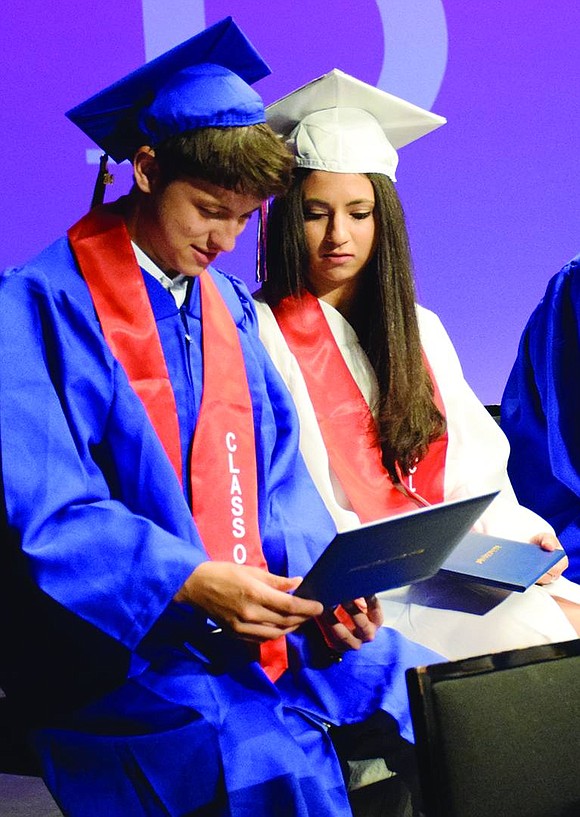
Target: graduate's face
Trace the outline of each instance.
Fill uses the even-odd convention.
[[[140,165],[141,175],[135,172],[136,183],[143,194],[128,223],[129,231],[133,240],[161,269],[172,277],[178,274],[197,276],[223,252],[234,250],[237,238],[244,229],[253,213],[259,208],[261,201],[256,197],[234,192],[202,180],[178,179],[162,186],[157,180],[155,163],[145,159]]]
[[[366,175],[314,171],[305,178],[303,185],[303,206],[305,225],[305,235],[309,261],[308,278],[311,290],[318,296],[334,304],[335,299],[355,290],[357,281],[373,254],[375,246],[374,188]]]

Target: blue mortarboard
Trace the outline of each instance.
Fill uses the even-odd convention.
[[[66,116],[118,163],[131,158],[142,143],[154,146],[167,137],[196,128],[252,125],[266,121],[262,99],[249,85],[271,73],[270,69],[232,19],[228,17],[146,64],[67,112]]]

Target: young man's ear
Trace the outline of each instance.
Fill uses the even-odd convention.
[[[135,183],[142,192],[147,193],[152,193],[156,187],[159,177],[159,167],[156,159],[154,150],[148,146],[142,146],[137,151],[133,160],[133,166]]]

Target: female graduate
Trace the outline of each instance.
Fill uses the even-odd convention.
[[[480,532],[528,541],[549,550],[560,547],[548,524],[516,502],[506,472],[508,446],[502,432],[465,382],[454,347],[436,315],[416,304],[406,227],[401,205],[393,184],[398,158],[396,149],[443,124],[445,120],[335,70],[268,107],[268,120],[295,153],[296,171],[291,191],[274,201],[267,222],[267,276],[257,300],[262,339],[292,393],[300,415],[302,453],[339,530],[420,506],[501,489],[500,494],[477,524]],[[452,659],[476,654],[577,637],[579,588],[560,576],[566,565],[565,556],[540,583],[521,595],[437,578],[381,596],[386,623]]]

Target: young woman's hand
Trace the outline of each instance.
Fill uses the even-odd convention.
[[[378,628],[382,625],[383,617],[379,601],[375,595],[365,598],[360,598],[332,609],[327,609],[316,619],[328,646],[338,653],[353,649],[358,651],[363,643],[371,641],[375,638]]]
[[[549,584],[557,580],[568,566],[568,557],[565,555],[564,550],[558,539],[555,535],[548,533],[539,533],[530,540],[532,544],[538,545],[543,549],[547,551],[561,550],[563,555],[561,559],[545,574],[535,583],[542,585]]]

